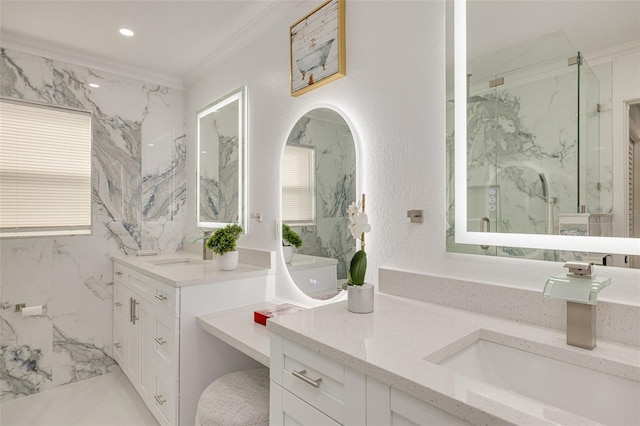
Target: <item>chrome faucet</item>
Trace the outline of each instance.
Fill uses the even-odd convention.
[[[202,240],[203,242],[203,260],[209,260],[213,259],[213,252],[207,248],[207,242],[212,234],[212,231],[204,231]]]
[[[577,262],[568,262],[563,266],[570,270],[565,276],[557,276],[549,278],[546,283],[543,294],[547,297],[567,300],[567,321],[566,325],[567,339],[567,344],[587,349],[593,349],[596,345],[596,304],[599,291],[610,284],[610,278],[598,278],[592,273],[593,265],[589,263]]]

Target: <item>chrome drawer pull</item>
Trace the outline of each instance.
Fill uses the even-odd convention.
[[[166,399],[164,399],[162,395],[154,395],[154,399],[157,401],[159,405],[162,405],[167,402]]]
[[[162,294],[156,294],[155,297],[156,298],[159,300],[163,301],[167,299],[168,297]]]
[[[136,320],[140,320],[138,316],[136,316],[136,307],[139,303],[134,298],[130,298],[130,322],[132,322],[135,326]]]
[[[119,343],[114,343],[115,348],[119,349],[121,346],[121,344]]]
[[[154,339],[158,344],[163,345],[168,342],[163,338],[161,336],[160,338],[156,338]]]
[[[315,380],[310,378],[306,376],[306,370],[296,371],[295,370],[291,372],[293,376],[294,376],[302,380],[306,383],[311,385],[315,387],[319,387],[322,381],[322,378],[315,379]]]

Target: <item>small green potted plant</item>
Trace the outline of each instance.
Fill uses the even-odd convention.
[[[231,224],[216,230],[207,241],[206,246],[218,256],[218,262],[220,269],[225,271],[237,269],[238,261],[237,240],[244,230],[239,224]]]
[[[300,248],[303,244],[303,243],[300,237],[296,232],[292,230],[290,226],[286,224],[282,224],[282,233],[283,253],[286,264],[290,263],[293,257],[294,252],[293,248]]]
[[[349,228],[354,239],[361,239],[361,249],[356,252],[351,261],[349,270],[347,273],[347,290],[348,294],[347,307],[350,312],[359,313],[369,313],[373,311],[374,293],[373,285],[365,282],[365,278],[367,265],[367,257],[364,249],[365,245],[364,240],[365,234],[372,229],[368,222],[368,217],[364,211],[364,193],[362,197],[362,202],[352,203],[347,210],[350,222]]]

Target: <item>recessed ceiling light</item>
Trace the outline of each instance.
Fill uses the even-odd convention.
[[[93,88],[99,88],[100,86],[99,84],[93,83],[89,83],[89,86]]]
[[[123,28],[119,29],[120,34],[121,34],[128,37],[132,37],[134,34],[135,33],[131,30],[126,28]]]

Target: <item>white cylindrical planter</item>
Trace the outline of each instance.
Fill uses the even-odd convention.
[[[349,312],[360,313],[369,313],[374,311],[374,288],[372,284],[366,283],[361,286],[348,285],[348,297],[347,304]]]
[[[228,252],[223,255],[218,255],[218,264],[220,270],[225,271],[235,270],[238,265],[239,253],[236,249],[235,251]]]
[[[289,264],[292,260],[294,252],[293,247],[294,246],[283,246],[283,253],[284,259],[286,264]]]

